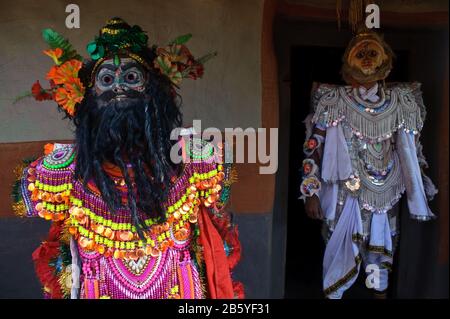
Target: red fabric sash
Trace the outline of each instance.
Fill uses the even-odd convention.
[[[204,258],[206,269],[206,274],[208,285],[209,298],[216,299],[231,299],[234,297],[233,286],[228,261],[225,253],[223,240],[217,230],[212,223],[207,208],[203,206],[201,206],[198,220],[200,229],[200,242],[204,250]]]

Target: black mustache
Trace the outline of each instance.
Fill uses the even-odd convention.
[[[98,95],[98,97],[101,101],[105,103],[118,96],[123,96],[132,99],[141,98],[145,95],[143,93],[133,90],[126,91],[119,93],[113,92],[115,91],[110,90],[110,91],[103,92],[102,94]]]

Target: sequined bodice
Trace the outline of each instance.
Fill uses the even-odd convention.
[[[321,127],[340,126],[344,135],[352,166],[353,173],[350,177],[349,181],[345,181],[342,186],[354,196],[358,196],[361,209],[377,212],[385,212],[391,209],[399,199],[405,190],[401,167],[395,145],[398,130],[403,130],[409,134],[418,134],[423,125],[423,117],[421,100],[417,85],[399,85],[388,88],[381,87],[378,92],[379,98],[375,102],[363,100],[356,89],[349,86],[333,86],[321,85],[313,97],[316,109],[312,121]]]

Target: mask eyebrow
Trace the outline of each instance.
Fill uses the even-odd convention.
[[[100,73],[102,69],[106,69],[110,70],[114,72],[117,70],[117,67],[111,64],[103,64],[99,70],[98,74],[99,73]]]
[[[140,66],[139,65],[139,64],[133,62],[129,62],[127,63],[123,66],[121,67],[122,71],[126,71],[134,67],[138,69],[138,70],[142,72],[142,70]]]

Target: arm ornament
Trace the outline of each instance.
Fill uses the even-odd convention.
[[[306,140],[303,146],[303,150],[305,155],[308,157],[312,155],[316,149],[320,147],[323,142],[324,138],[321,136],[317,134],[314,134],[313,136]]]
[[[300,186],[300,191],[302,194],[301,198],[304,199],[307,197],[311,197],[316,194],[318,194],[321,188],[321,183],[317,177],[313,175],[306,177],[302,182]]]
[[[305,159],[302,164],[302,172],[304,177],[307,177],[312,175],[316,175],[316,174],[318,171],[318,166],[313,159],[308,159],[310,158],[306,159]]]

